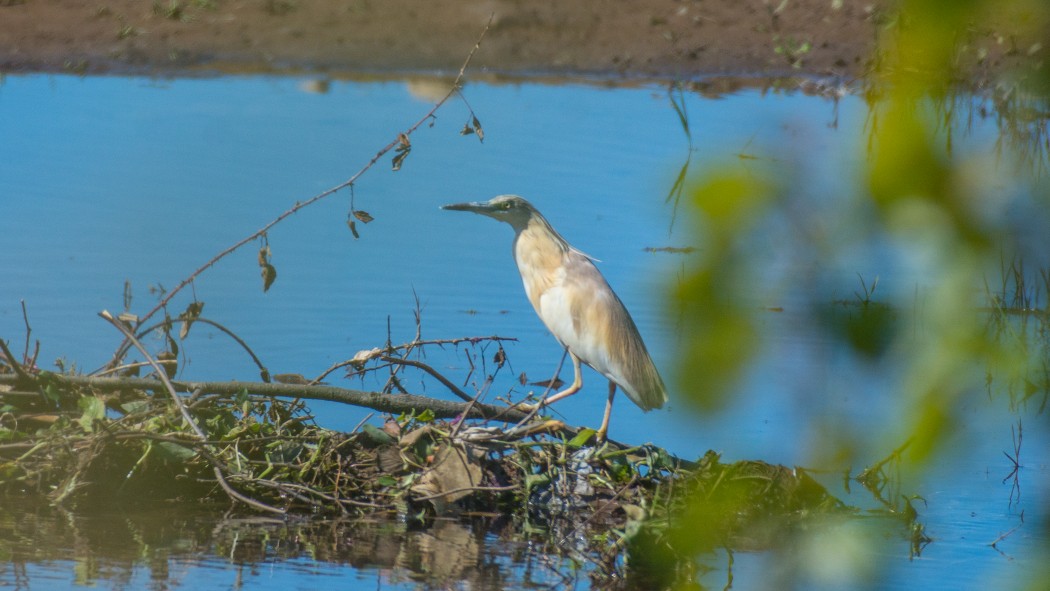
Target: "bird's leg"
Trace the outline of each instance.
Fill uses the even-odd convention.
[[[577,393],[582,387],[582,377],[581,362],[577,356],[570,352],[569,353],[574,369],[574,382],[567,388],[543,399],[537,404],[520,403],[516,405],[517,409],[527,412],[549,405],[559,400]]]
[[[578,392],[582,387],[582,379],[581,362],[577,356],[570,352],[570,356],[574,367],[574,381],[569,387],[557,393],[546,398],[542,403],[545,406],[572,395]]]
[[[617,384],[610,380],[608,397],[602,424],[596,434],[596,440],[599,442],[605,441],[610,420],[614,397],[616,392]]]

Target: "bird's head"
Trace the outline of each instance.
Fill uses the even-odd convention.
[[[442,209],[458,211],[468,211],[487,216],[509,224],[519,231],[527,226],[531,218],[539,213],[527,200],[515,195],[500,195],[488,201],[482,202],[472,202],[444,205]]]

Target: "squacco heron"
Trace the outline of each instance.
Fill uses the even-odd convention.
[[[538,406],[548,405],[579,392],[582,386],[581,362],[589,366],[609,379],[608,396],[603,421],[597,433],[598,440],[605,440],[617,385],[643,410],[659,408],[667,401],[666,388],[628,311],[589,257],[569,244],[529,202],[519,196],[501,195],[488,201],[445,205],[442,209],[474,212],[510,224],[514,230],[513,255],[522,278],[527,297],[542,321],[568,353],[574,366],[574,380],[570,386],[540,401]],[[537,406],[521,405],[531,409]]]

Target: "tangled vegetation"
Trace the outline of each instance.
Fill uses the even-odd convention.
[[[597,565],[595,572],[615,578],[629,561],[633,577],[654,577],[663,583],[689,579],[695,551],[759,545],[819,516],[854,515],[860,510],[845,506],[805,471],[753,460],[726,464],[712,451],[695,461],[681,460],[652,445],[628,446],[610,441],[595,446],[593,429],[574,429],[561,422],[475,401],[454,403],[409,394],[364,392],[322,385],[255,382],[199,383],[171,381],[166,374],[146,377],[90,377],[40,371],[18,361],[2,341],[5,359],[0,364],[0,497],[45,500],[54,506],[81,509],[110,505],[205,504],[219,507],[233,505],[234,513],[264,513],[332,518],[386,517],[426,524],[435,518],[498,515],[516,520],[522,533],[538,535],[553,551]],[[349,434],[317,425],[306,400],[339,400],[388,410],[385,420],[364,421]],[[347,363],[351,373],[391,367],[381,360],[418,344],[373,352],[370,362]],[[695,524],[707,518],[703,537],[688,531],[688,552],[681,552],[682,523]],[[914,525],[916,515],[888,507],[882,513],[903,518],[902,536]],[[565,541],[586,540],[582,549]]]

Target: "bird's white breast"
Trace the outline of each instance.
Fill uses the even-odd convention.
[[[528,226],[519,233],[515,242],[515,257],[527,296],[539,317],[560,343],[588,365],[615,381],[620,377],[610,367],[606,325],[608,321],[607,306],[620,306],[618,301],[604,301],[612,292],[598,270],[585,255],[553,240],[540,223]]]

